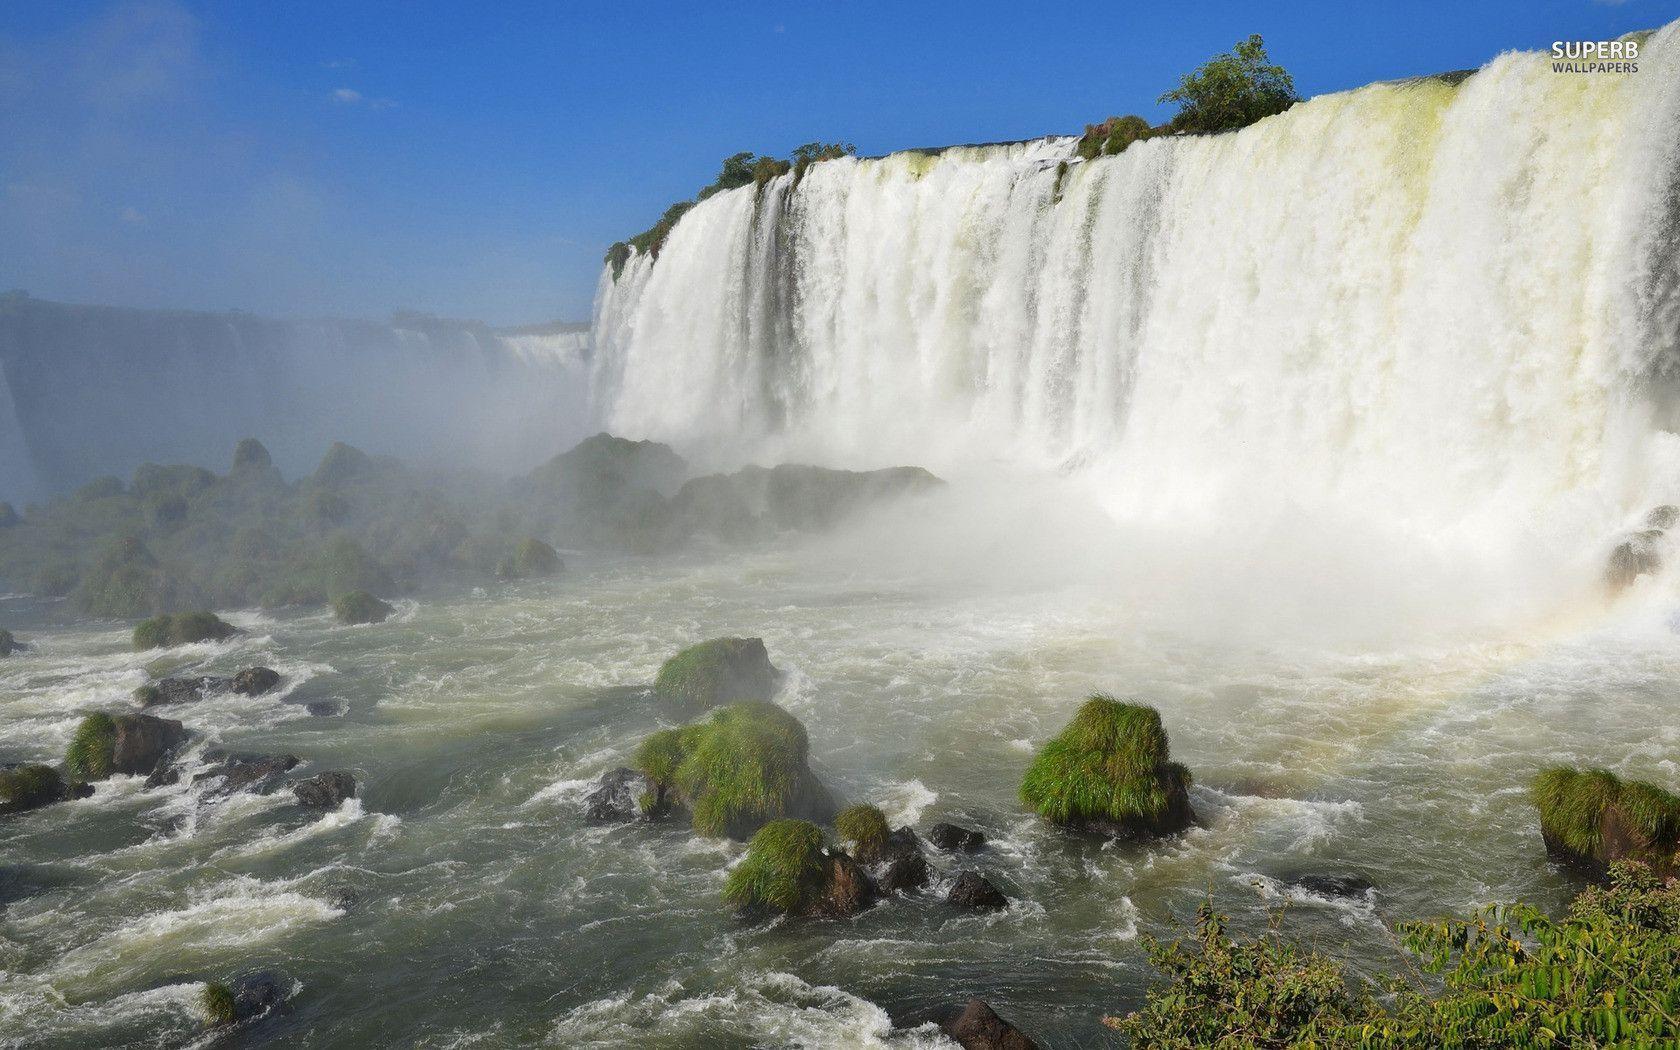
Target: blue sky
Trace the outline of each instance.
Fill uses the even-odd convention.
[[[1680,18],[1680,0],[1399,3],[962,3],[229,3],[0,0],[0,286],[67,301],[252,311],[266,314],[383,316],[401,308],[508,323],[587,317],[603,250],[711,180],[722,157],[743,149],[782,154],[810,139],[853,141],[863,153],[1068,132],[1115,112],[1167,115],[1152,102],[1182,72],[1256,31],[1308,96],[1377,80],[1479,65],[1504,49],[1545,49],[1553,39],[1604,38]]]

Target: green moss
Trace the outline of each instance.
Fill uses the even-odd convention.
[[[675,791],[689,808],[695,829],[705,835],[743,837],[766,822],[790,815],[812,798],[825,795],[808,768],[808,740],[803,725],[789,713],[770,703],[738,703],[716,710],[708,720],[655,734],[644,741],[636,756],[636,767],[664,791]]]
[[[150,618],[137,625],[133,633],[133,647],[137,651],[176,646],[205,641],[218,641],[227,639],[239,633],[237,629],[208,610],[186,613],[166,614]]]
[[[1547,838],[1574,853],[1601,859],[1603,821],[1607,813],[1614,808],[1640,838],[1671,853],[1680,838],[1680,797],[1645,782],[1619,780],[1613,773],[1602,769],[1579,770],[1557,766],[1540,773],[1531,784],[1531,798],[1539,811],[1542,831]]]
[[[1039,752],[1028,770],[1019,793],[1024,803],[1052,822],[1109,821],[1140,825],[1142,830],[1155,828],[1171,818],[1192,778],[1186,768],[1169,760],[1168,740],[1157,711],[1145,705],[1121,702],[1101,694],[1091,696],[1068,726]]]
[[[506,579],[514,579],[551,576],[563,570],[563,562],[553,547],[534,537],[527,537],[521,541],[512,554],[500,563],[497,574]]]
[[[201,1006],[208,1023],[213,1026],[228,1026],[234,1024],[237,1019],[235,995],[227,985],[217,982],[206,982],[201,994]]]
[[[768,823],[754,835],[746,857],[729,874],[724,891],[725,901],[740,910],[769,909],[785,913],[795,913],[808,909],[823,893],[826,873],[823,830],[810,822],[793,819],[780,819]]]
[[[41,764],[33,764],[0,771],[0,812],[22,811],[62,799],[67,791],[62,777],[55,768]]]
[[[78,726],[66,751],[65,766],[72,777],[86,781],[102,780],[110,775],[113,769],[116,738],[116,724],[109,714],[96,713],[85,717]]]
[[[336,596],[332,601],[332,607],[336,618],[341,622],[347,624],[371,624],[383,622],[394,611],[394,607],[366,591],[354,591]]]
[[[661,666],[655,681],[655,691],[661,701],[682,713],[696,713],[723,703],[741,700],[766,701],[774,694],[777,673],[770,664],[762,640],[754,638],[721,638],[703,642],[680,651]]]
[[[1166,130],[1152,127],[1143,117],[1135,115],[1113,116],[1098,124],[1087,126],[1077,146],[1078,155],[1089,161],[1100,156],[1112,156],[1122,152],[1134,142],[1150,138]]]
[[[886,818],[880,809],[872,805],[861,804],[848,807],[840,812],[835,819],[835,826],[838,837],[854,844],[854,855],[859,861],[872,862],[879,859],[891,833]]]

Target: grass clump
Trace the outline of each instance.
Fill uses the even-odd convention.
[[[755,638],[721,638],[707,641],[682,650],[662,665],[655,680],[655,691],[661,701],[683,713],[693,714],[731,701],[767,701],[774,694],[778,672],[770,663],[762,640]]]
[[[1169,761],[1168,740],[1157,711],[1147,705],[1127,703],[1099,694],[1092,696],[1065,729],[1039,752],[1025,775],[1020,792],[1022,801],[1050,821],[1070,825],[1104,825],[1103,829],[1124,834],[1168,834],[1181,829],[1192,819],[1186,794],[1192,776],[1184,766]]]
[[[0,813],[23,811],[63,799],[68,791],[62,776],[53,767],[42,764],[31,764],[0,770]]]
[[[170,647],[209,640],[218,641],[227,639],[239,633],[238,629],[222,620],[211,611],[192,612],[154,616],[137,625],[133,633],[133,646],[136,651]]]
[[[1604,864],[1625,858],[1643,861],[1661,869],[1673,869],[1680,840],[1680,797],[1649,783],[1622,780],[1604,769],[1579,770],[1556,766],[1537,775],[1530,788],[1531,799],[1539,811],[1542,833],[1549,849],[1570,859]]]
[[[827,796],[808,767],[808,739],[803,725],[787,711],[768,703],[735,703],[717,710],[707,720],[651,735],[638,750],[634,765],[656,785],[656,801],[674,793],[690,810],[694,829],[709,836],[743,838],[770,821],[807,810]]]
[[[236,999],[231,988],[219,982],[207,982],[201,993],[201,1006],[209,1024],[218,1027],[233,1025],[237,1021]]]
[[[113,773],[117,729],[114,719],[106,713],[96,713],[85,717],[78,726],[66,751],[65,766],[71,776],[84,781],[102,780]]]
[[[355,625],[383,623],[394,611],[394,607],[364,590],[358,590],[339,595],[332,599],[332,606],[335,616],[341,623]]]
[[[745,911],[762,909],[794,914],[810,910],[824,893],[826,878],[826,857],[823,831],[813,823],[796,819],[779,819],[766,824],[753,836],[747,855],[729,874],[724,891],[725,900],[735,908]]]
[[[836,834],[841,839],[853,843],[855,859],[868,863],[879,859],[891,833],[887,820],[879,808],[868,804],[860,804],[848,807],[840,812],[835,819]]]
[[[518,545],[513,552],[498,565],[497,576],[506,579],[515,579],[552,576],[563,570],[563,561],[552,546],[534,537],[526,537]]]

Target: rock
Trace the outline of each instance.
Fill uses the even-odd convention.
[[[259,696],[269,691],[279,684],[281,677],[278,673],[267,667],[258,666],[239,671],[232,679],[231,688],[236,693],[248,696]]]
[[[997,1014],[982,1000],[970,999],[958,1016],[944,1026],[946,1034],[966,1050],[1038,1050],[1037,1044]]]
[[[644,815],[640,802],[643,795],[657,797],[658,793],[652,781],[638,771],[627,767],[619,767],[604,773],[599,779],[595,788],[585,799],[585,819],[590,824],[627,823],[642,819]]]
[[[132,775],[149,775],[162,764],[187,741],[189,734],[180,721],[138,714],[111,716],[115,726],[115,739],[111,754],[111,772]]]
[[[1658,573],[1662,565],[1662,558],[1658,543],[1663,531],[1653,529],[1636,533],[1615,546],[1609,556],[1604,577],[1606,586],[1613,592],[1620,591],[1631,585],[1639,576]]]
[[[1170,761],[1168,738],[1158,712],[1149,706],[1094,694],[1082,705],[1072,721],[1037,753],[1022,783],[1020,797],[1044,819],[1067,828],[1123,840],[1146,840],[1176,834],[1191,826],[1197,819],[1187,796],[1192,775],[1182,764]]]
[[[880,887],[883,891],[897,893],[908,893],[924,888],[930,880],[930,868],[925,858],[919,851],[914,854],[897,858],[888,862],[879,882]]]
[[[204,641],[222,641],[240,634],[239,630],[208,611],[159,615],[146,620],[136,626],[133,635],[133,646],[136,651],[178,646]]]
[[[148,776],[144,784],[145,790],[150,790],[165,786],[171,786],[179,783],[180,777],[180,771],[174,762],[173,756],[169,756],[158,764]]]
[[[285,998],[284,985],[288,983],[272,971],[257,971],[237,977],[230,986],[233,998],[235,1020],[244,1021],[264,1014],[282,1003]]]
[[[205,793],[209,795],[228,795],[240,790],[265,795],[280,787],[285,775],[302,761],[297,756],[288,754],[274,755],[250,753],[235,753],[216,756],[221,758],[221,764],[213,769],[195,775],[192,781],[195,785],[220,779],[220,784],[210,784]]]
[[[357,787],[355,779],[352,774],[342,771],[328,771],[293,784],[292,789],[300,805],[328,809],[336,808],[346,800],[355,796]]]
[[[978,831],[943,822],[934,825],[929,829],[928,838],[933,845],[941,850],[953,852],[974,852],[982,848],[986,841],[985,835]]]
[[[224,677],[210,676],[191,677],[166,677],[151,685],[143,686],[136,690],[135,696],[143,709],[167,705],[195,702],[212,693],[225,691],[232,686],[232,680]]]
[[[497,566],[497,575],[505,580],[552,576],[564,570],[563,562],[552,546],[534,537],[527,537],[516,547],[515,551]]]
[[[658,671],[654,691],[662,703],[684,715],[691,716],[722,704],[744,701],[769,701],[776,689],[782,675],[770,662],[762,638],[716,638],[688,647],[666,661]]]
[[[1008,898],[983,876],[973,871],[961,872],[946,896],[947,903],[960,907],[992,910],[1008,907]]]
[[[900,467],[864,472],[837,470],[800,464],[784,464],[769,468],[750,466],[736,472],[699,477],[686,482],[668,504],[668,529],[673,538],[682,539],[700,535],[735,544],[756,543],[784,531],[814,531],[827,529],[868,508],[897,497],[929,491],[944,484],[937,477],[918,467]]]
[[[861,865],[847,854],[835,852],[828,854],[826,884],[823,893],[806,913],[810,917],[843,918],[855,915],[876,898],[875,887]]]
[[[72,788],[55,768],[42,764],[7,764],[0,767],[0,814],[20,813],[75,797],[86,797],[72,794]]]
[[[1608,770],[1555,767],[1541,772],[1531,784],[1530,797],[1539,812],[1542,838],[1550,858],[1598,881],[1606,879],[1610,865],[1620,861],[1634,861],[1649,866],[1660,878],[1680,874],[1680,797],[1652,783],[1622,780]]]
[[[0,659],[28,649],[28,645],[16,639],[14,635],[8,630],[0,629]]]
[[[336,618],[342,623],[352,625],[361,625],[382,623],[395,611],[394,607],[366,591],[355,591],[335,597],[331,602]]]
[[[1645,523],[1647,528],[1665,530],[1673,527],[1680,518],[1680,508],[1674,505],[1666,504],[1652,508],[1648,513]]]
[[[308,714],[315,717],[334,717],[344,714],[343,705],[336,701],[320,701],[307,703],[305,707]]]
[[[1358,875],[1309,873],[1289,879],[1287,884],[1315,896],[1332,899],[1364,899],[1374,891],[1374,885],[1368,880]]]

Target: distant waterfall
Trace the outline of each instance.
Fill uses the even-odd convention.
[[[1421,78],[1320,97],[1236,134],[1143,141],[1116,157],[1081,163],[1069,139],[818,163],[803,177],[717,194],[683,217],[656,260],[633,256],[618,279],[603,273],[595,313],[597,409],[614,432],[661,439],[713,458],[806,458],[865,465],[910,461],[945,470],[988,461],[1083,471],[1104,480],[1115,506],[1129,513],[1217,516],[1282,503],[1371,508],[1426,531],[1483,519],[1511,521],[1564,510],[1606,527],[1652,501],[1680,496],[1680,451],[1663,426],[1680,420],[1680,159],[1680,43],[1672,26],[1645,41],[1637,74],[1561,75],[1542,54],[1506,53],[1467,79]]]

